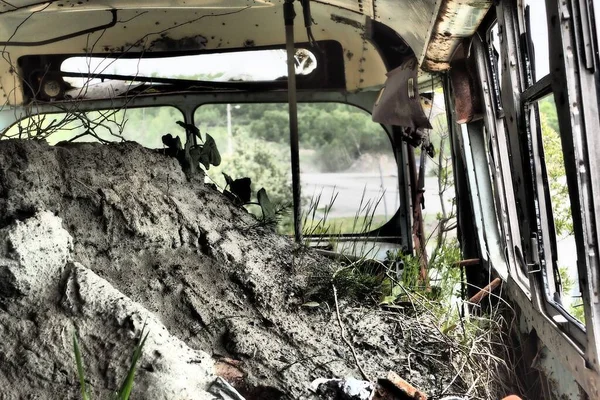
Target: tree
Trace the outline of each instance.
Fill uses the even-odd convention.
[[[452,160],[450,152],[450,137],[446,117],[445,115],[439,115],[433,122],[434,128],[431,140],[440,143],[435,148],[437,152],[437,161],[434,161],[434,174],[437,178],[438,188],[438,195],[441,207],[441,211],[437,216],[437,226],[431,234],[436,233],[435,247],[428,262],[434,266],[440,253],[444,249],[448,232],[457,228],[456,218],[455,201],[452,199],[450,209],[448,205],[447,192],[454,184],[452,165]]]

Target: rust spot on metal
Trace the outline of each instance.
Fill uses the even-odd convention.
[[[243,43],[244,48],[245,47],[255,47],[256,45],[254,40],[248,39]]]
[[[438,72],[448,70],[450,66],[450,62],[454,52],[462,39],[472,36],[488,11],[492,4],[492,0],[470,0],[466,1],[462,0],[445,0],[440,7],[434,26],[429,43],[427,44],[426,55],[422,63],[422,69],[433,72]],[[459,17],[466,15],[470,18]]]
[[[422,64],[422,69],[426,71],[433,72],[440,72],[447,71],[450,67],[450,66],[449,62],[445,61],[434,61],[436,60],[425,59]]]
[[[361,30],[364,30],[364,25],[359,22],[346,17],[340,16],[333,14],[331,14],[331,20],[337,23],[348,25]]]
[[[346,53],[346,57],[349,61],[353,59],[354,53],[349,50]]]
[[[208,40],[206,37],[199,35],[181,38],[179,39],[173,39],[166,35],[162,35],[159,39],[154,40],[149,46],[147,50],[152,51],[182,51],[204,49]]]
[[[427,395],[399,376],[399,375],[392,371],[389,371],[386,379],[380,379],[379,382],[382,388],[392,389],[396,394],[404,396],[406,398],[417,400],[427,400]],[[385,399],[390,397],[382,397]]]

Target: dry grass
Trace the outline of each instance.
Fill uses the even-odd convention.
[[[497,399],[513,393],[523,393],[513,360],[517,360],[509,337],[515,323],[514,310],[500,297],[491,294],[486,313],[474,305],[469,316],[467,301],[450,302],[450,298],[460,278],[453,276],[457,272],[445,264],[454,264],[450,259],[438,263],[441,287],[436,296],[426,288],[420,286],[415,274],[419,271],[418,259],[405,255],[397,255],[404,265],[404,275],[397,278],[386,263],[370,259],[368,253],[351,257],[338,256],[334,265],[314,266],[314,274],[310,280],[310,292],[304,294],[311,299],[334,304],[339,319],[338,298],[356,303],[372,312],[385,314],[386,318],[396,322],[401,332],[402,344],[408,355],[408,367],[411,371],[411,355],[420,354],[433,371],[446,371],[449,377],[444,386],[435,391],[436,396],[456,395],[469,399]],[[309,212],[305,214],[305,235],[322,235],[324,241],[337,241],[335,229],[328,222],[329,213],[336,199],[333,195],[319,219],[316,212],[322,197],[318,196],[312,199]],[[385,283],[396,293],[394,304],[402,304],[403,308],[384,310],[378,304],[382,297],[391,293],[385,293]],[[353,221],[357,224],[363,215],[365,221],[372,221],[377,203],[363,206],[364,194],[360,210]],[[361,232],[369,232],[371,224],[353,228]],[[460,254],[448,253],[445,258],[460,257]],[[440,259],[444,259],[445,249],[442,247]],[[336,295],[332,298],[332,284],[336,289]],[[351,246],[351,250],[358,250],[358,246]]]
[[[516,360],[514,349],[510,342],[510,335],[515,321],[512,317],[514,313],[511,307],[500,298],[495,298],[497,305],[490,308],[490,313],[479,315],[462,315],[460,307],[450,310],[439,303],[430,300],[421,294],[405,289],[405,297],[413,307],[412,317],[399,319],[402,331],[410,337],[422,338],[428,342],[436,342],[444,345],[450,354],[449,358],[442,354],[427,354],[429,361],[451,367],[454,375],[450,383],[444,387],[439,395],[458,395],[466,398],[487,400],[501,398],[510,393],[523,393],[516,375],[516,369],[511,360]],[[505,317],[511,315],[510,320]]]

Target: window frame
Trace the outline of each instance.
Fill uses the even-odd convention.
[[[359,239],[364,239],[369,242],[384,243],[393,243],[405,245],[401,242],[404,238],[400,227],[403,223],[403,209],[402,205],[403,197],[401,184],[398,185],[399,190],[398,194],[400,202],[398,208],[384,224],[370,231],[362,233],[346,233],[327,235],[323,235],[315,234],[302,236],[308,239],[317,239],[321,242],[328,239],[333,238],[341,242],[352,241]],[[382,124],[378,124],[387,136],[399,170],[398,180],[402,173],[403,163],[399,162],[399,158],[406,159],[405,151],[406,143],[400,139],[399,146],[394,139],[397,131],[394,127]],[[230,102],[214,101],[199,104],[193,108],[192,113],[194,121],[196,112],[202,107],[208,105],[247,104],[285,104],[285,101],[244,101]],[[297,102],[300,104],[321,103],[334,103],[346,105],[363,111],[371,117],[372,111],[359,104],[351,102],[328,100],[305,100]],[[393,236],[387,232],[399,232]],[[411,224],[410,217],[406,221]],[[408,202],[405,206],[411,206]],[[406,251],[410,251],[409,247]]]
[[[550,77],[535,85],[527,85],[520,34],[521,28],[519,0],[508,0],[495,4],[495,14],[501,26],[504,52],[502,63],[502,105],[504,109],[504,122],[510,158],[510,177],[518,210],[521,235],[512,237],[517,241],[523,236],[522,246],[524,255],[520,262],[525,269],[537,266],[537,240],[528,246],[524,243],[531,239],[532,228],[526,218],[534,209],[523,187],[527,178],[521,156],[528,153],[521,147],[527,132],[525,125],[525,100],[534,101],[551,92],[562,95],[556,106],[565,163],[569,188],[575,187],[577,193],[570,194],[578,256],[578,269],[585,311],[586,331],[581,344],[567,328],[553,319],[541,287],[543,283],[538,274],[528,274],[531,296],[528,300],[515,275],[509,276],[507,290],[519,311],[521,329],[534,330],[556,360],[566,367],[589,396],[596,398],[600,394],[597,386],[600,355],[599,350],[599,333],[600,300],[597,290],[600,268],[598,245],[600,227],[593,222],[600,216],[599,200],[600,196],[600,139],[596,133],[600,130],[600,117],[597,112],[600,107],[600,93],[597,89],[600,79],[597,70],[590,70],[583,55],[580,27],[575,11],[581,4],[580,0],[568,2],[546,0],[549,44]],[[594,66],[600,65],[597,54]]]
[[[548,94],[555,93],[579,99],[577,91],[580,77],[576,71],[581,64],[577,62],[581,48],[574,52],[575,60],[567,60],[562,54],[570,46],[577,48],[572,42],[577,40],[576,32],[572,27],[572,20],[563,18],[558,24],[551,25],[549,21],[556,18],[557,13],[564,16],[571,4],[546,0],[548,35],[549,43],[557,43],[549,51],[550,73],[534,82],[528,64],[530,47],[524,39],[525,19],[521,0],[508,0],[496,6],[498,20],[502,25],[503,48],[505,52],[502,64],[502,101],[505,113],[504,121],[510,144],[511,171],[515,198],[520,215],[522,254],[517,259],[529,276],[532,307],[550,319],[556,328],[568,335],[578,349],[588,354],[588,361],[598,360],[598,346],[595,341],[594,322],[590,317],[598,315],[598,304],[591,315],[592,304],[586,287],[591,278],[599,273],[589,269],[596,260],[588,258],[585,249],[595,246],[594,242],[587,242],[583,230],[590,227],[581,226],[582,222],[589,224],[589,212],[594,215],[589,199],[582,191],[594,184],[589,181],[583,181],[577,166],[579,161],[576,145],[581,143],[581,131],[587,130],[587,126],[582,126],[582,116],[572,112],[574,108],[586,108],[584,103],[564,101],[556,103],[561,140],[565,157],[565,165],[572,209],[577,210],[573,215],[578,259],[578,270],[586,318],[585,327],[548,296],[545,288],[548,278],[553,279],[554,269],[548,270],[547,265],[552,265],[552,241],[549,233],[552,226],[548,220],[547,198],[540,174],[541,168],[535,169],[541,163],[538,132],[529,132],[530,112],[533,104],[533,118],[540,118],[535,103]],[[598,121],[588,116],[587,120],[595,127]],[[579,205],[587,204],[585,211]]]
[[[536,223],[535,234],[537,238],[537,245],[538,255],[534,262],[538,271],[537,278],[539,282],[538,290],[546,312],[561,328],[578,342],[584,349],[587,345],[586,330],[585,325],[572,316],[564,307],[554,299],[554,294],[562,292],[558,266],[555,262],[557,255],[556,234],[545,165],[539,109],[537,102],[549,95],[554,95],[552,84],[553,77],[551,72],[541,78],[535,75],[536,68],[530,61],[535,59],[535,54],[529,53],[533,50],[532,39],[526,30],[529,26],[527,19],[528,12],[520,0],[520,30],[520,36],[525,40],[525,45],[522,51],[524,63],[522,67],[526,75],[526,88],[521,93],[521,108],[524,121],[525,133],[523,137],[529,150],[531,178],[533,188]],[[578,190],[567,180],[570,198],[577,196]],[[564,145],[565,137],[573,134],[571,130],[563,132],[562,125],[559,134]],[[578,249],[582,245],[576,239],[576,245]],[[568,171],[568,164],[565,158],[565,170]],[[551,26],[547,25],[549,39]]]
[[[75,110],[63,109],[59,107],[46,108],[41,106],[38,112],[26,115],[14,116],[13,121],[8,124],[4,128],[0,128],[0,139],[4,140],[3,137],[10,129],[28,118],[34,118],[37,116],[47,115],[66,114],[73,112],[86,114],[86,113],[114,111],[118,112],[122,111],[126,113],[130,110],[154,108],[173,108],[181,113],[181,119],[185,120],[185,113],[183,109],[173,104],[164,104],[161,103],[157,104],[132,105],[125,104],[120,108],[116,110],[109,108],[99,108],[91,109],[75,107]],[[116,140],[111,142],[118,143],[118,141]],[[124,137],[122,141],[127,141]],[[66,140],[69,141],[73,139],[73,138]]]

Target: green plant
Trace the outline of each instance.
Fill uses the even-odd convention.
[[[585,325],[585,314],[583,304],[583,300],[580,298],[574,302],[570,304],[569,311],[570,314]]]
[[[207,138],[203,140],[199,129],[192,124],[188,124],[181,121],[176,121],[177,124],[186,130],[185,157],[186,164],[191,167],[191,172],[194,172],[198,164],[201,163],[207,171],[210,167],[210,165],[219,166],[221,163],[221,156],[214,139],[208,133],[204,134]],[[205,143],[194,145],[192,143],[194,137]]]
[[[575,284],[574,280],[571,276],[568,268],[563,266],[564,267],[559,267],[559,274],[561,282],[562,291],[563,295],[569,295]],[[585,315],[583,305],[583,300],[579,298],[573,302],[569,302],[567,311],[575,318],[584,324],[585,324]]]
[[[552,209],[552,214],[557,240],[574,239],[574,229],[571,204],[569,196],[569,190],[566,180],[566,172],[556,109],[553,96],[547,96],[538,102],[541,127],[545,166],[547,175]],[[575,262],[569,267],[561,265],[558,269],[561,285],[561,298],[569,297],[578,278]],[[585,317],[582,298],[573,301],[567,299],[567,311],[578,320],[585,324]]]
[[[140,336],[133,353],[130,366],[127,374],[121,385],[113,398],[115,400],[128,400],[131,394],[133,388],[136,369],[142,354],[143,348],[146,342],[148,335],[145,331],[145,326],[141,331]],[[79,378],[82,400],[90,400],[91,398],[89,388],[86,383],[83,362],[77,336],[74,332],[73,335],[73,344],[76,362],[78,377]]]
[[[345,222],[352,227],[348,230],[361,234],[353,237],[344,237],[340,226],[330,220],[330,213],[337,198],[337,193],[333,191],[327,203],[322,204],[322,192],[313,196],[310,200],[308,207],[303,213],[303,232],[306,246],[310,245],[322,247],[325,243],[329,249],[334,250],[330,254],[338,263],[322,266],[316,266],[314,273],[309,279],[312,287],[306,295],[321,301],[332,301],[331,285],[336,287],[340,297],[363,302],[367,299],[371,299],[374,304],[378,303],[384,289],[385,267],[383,263],[372,258],[377,246],[376,242],[369,242],[374,238],[372,234],[374,215],[381,198],[374,200],[366,200],[366,192],[363,190],[360,205],[354,216]]]
[[[245,204],[249,202],[251,198],[251,186],[252,180],[248,177],[234,179],[224,172],[223,173],[226,183],[223,193],[227,196],[239,201],[240,204]]]
[[[74,332],[73,337],[73,343],[77,369],[80,385],[81,395],[83,400],[89,400],[90,398],[89,389],[88,389],[85,381],[85,377],[82,359],[80,350],[76,334]]]

